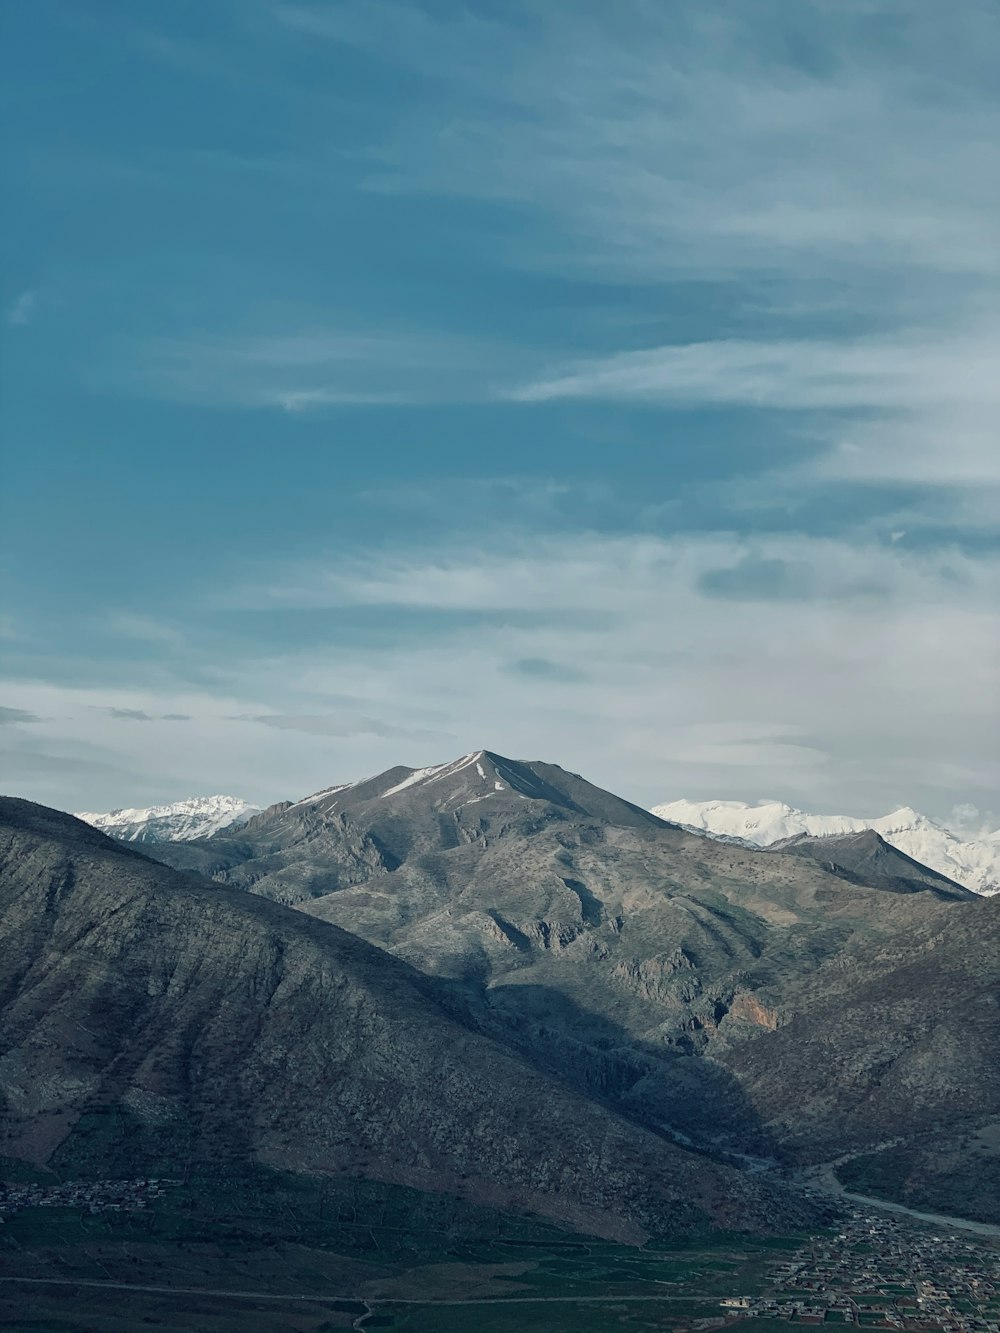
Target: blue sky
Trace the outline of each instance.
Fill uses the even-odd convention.
[[[6,788],[62,807],[98,809],[224,789],[260,802],[296,795],[393,765],[433,763],[479,747],[559,762],[637,800],[773,796],[818,809],[875,813],[906,802],[943,816],[957,803],[997,810],[1000,415],[1000,11],[988,0],[827,0],[528,5],[306,0],[11,0],[3,7],[5,228],[2,243],[2,708]]]

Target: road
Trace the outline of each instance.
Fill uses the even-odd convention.
[[[188,1295],[235,1299],[324,1303],[347,1302],[362,1305],[475,1306],[551,1303],[578,1304],[613,1304],[625,1302],[670,1302],[719,1299],[715,1295],[701,1296],[696,1293],[586,1296],[524,1296],[467,1298],[404,1298],[398,1297],[368,1298],[353,1294],[311,1294],[293,1293],[279,1294],[271,1292],[136,1284],[93,1279],[39,1278],[11,1276],[0,1276],[0,1283],[105,1289],[169,1295]]]
[[[977,1222],[972,1220],[917,1211],[896,1203],[872,1197],[855,1194],[846,1190],[840,1190],[841,1197],[860,1204],[907,1216],[921,1222],[937,1225],[945,1229],[966,1231],[976,1234],[1000,1239],[1000,1226]]]

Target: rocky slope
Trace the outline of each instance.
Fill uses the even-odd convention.
[[[1000,892],[1000,830],[962,836],[907,807],[881,817],[869,819],[847,816],[810,814],[776,801],[763,801],[753,804],[736,801],[695,802],[680,800],[654,807],[654,814],[694,831],[758,846],[771,846],[795,836],[826,837],[874,831],[907,856],[984,896]]]
[[[794,1195],[678,1149],[642,1126],[585,1097],[462,1021],[453,990],[327,922],[253,895],[172,871],[72,818],[23,801],[0,799],[0,1153],[42,1163],[110,1117],[135,1137],[183,1160],[250,1159],[309,1173],[357,1174],[454,1194],[494,1206],[525,1208],[597,1234],[637,1241],[650,1232],[687,1233],[709,1225],[764,1230],[803,1224],[809,1211]]]
[[[122,841],[143,843],[167,841],[181,841],[209,837],[220,830],[244,823],[260,810],[237,797],[216,795],[190,798],[173,803],[146,808],[123,808],[104,813],[77,813],[77,818]]]
[[[842,1179],[860,1192],[899,1199],[913,1207],[1000,1222],[1000,967],[1000,900],[995,898],[955,905],[865,950],[857,947],[827,960],[785,992],[781,1026],[717,1045],[713,1056],[735,1077],[770,1136],[781,1145],[785,1159],[805,1163],[846,1158]]]

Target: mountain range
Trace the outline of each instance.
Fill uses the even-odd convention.
[[[550,763],[517,761],[483,750],[429,768],[400,768],[274,806],[208,837],[124,846],[74,819],[22,803],[8,803],[5,933],[5,1052],[0,1061],[11,1125],[3,1152],[47,1160],[100,1111],[133,1117],[140,1138],[180,1125],[193,1151],[238,1154],[324,1172],[351,1171],[536,1213],[619,1238],[721,1225],[760,1230],[799,1225],[810,1204],[786,1184],[794,1174],[848,1158],[891,1199],[992,1220],[1000,1219],[1000,905],[907,855],[874,830],[789,838],[764,848],[692,832]]]
[[[104,813],[78,812],[75,817],[120,840],[140,843],[173,840],[181,841],[207,837],[221,830],[243,822],[259,812],[259,808],[239,798],[223,795],[187,798],[173,803],[144,808],[123,808]]]
[[[668,822],[712,837],[738,840],[748,845],[767,847],[795,837],[830,837],[873,830],[899,851],[980,894],[1000,893],[1000,830],[964,837],[906,806],[879,818],[810,814],[777,801],[744,802],[679,800],[652,807],[652,812]],[[76,817],[121,840],[140,842],[185,841],[200,839],[244,823],[260,812],[260,808],[234,796],[194,797],[147,808],[121,809],[103,813],[78,812]]]
[[[856,1153],[876,1149],[889,1137],[887,1099],[905,1102],[906,1140],[925,1155],[925,1177],[934,1176],[933,1145],[944,1124],[978,1133],[1000,1106],[989,992],[998,968],[998,906],[904,855],[871,830],[843,837],[833,849],[826,839],[802,839],[762,850],[695,835],[552,764],[518,762],[483,750],[440,766],[399,769],[272,807],[239,828],[200,842],[158,844],[150,852],[179,868],[276,900],[340,926],[460,989],[466,1019],[582,1091],[675,1141],[734,1160],[747,1153],[799,1166],[817,1163],[845,1143]],[[887,986],[906,972],[905,1015],[884,1004],[865,1016],[863,1057],[846,1035],[839,1078],[836,1052],[819,1053],[845,979]],[[975,921],[967,966],[949,976],[931,963],[926,944],[965,918]],[[955,1094],[911,1074],[941,1046],[961,1061],[969,1099],[956,1117]],[[798,1092],[815,1081],[822,1094],[809,1108]],[[983,1207],[998,1207],[1000,1179]],[[769,1068],[774,1081],[764,1088],[756,1071]],[[763,1051],[781,1051],[778,1064],[765,1062]]]
[[[935,869],[980,894],[1000,893],[1000,829],[962,836],[906,806],[879,818],[810,814],[777,801],[744,802],[719,800],[698,802],[677,800],[653,807],[653,811],[663,819],[711,836],[738,840],[749,845],[768,847],[794,837],[830,837],[872,830],[909,857]]]
[[[1,1153],[6,1157],[78,1170],[81,1160],[106,1174],[147,1173],[151,1159],[177,1172],[197,1163],[249,1160],[306,1174],[362,1177],[438,1192],[494,1207],[524,1209],[593,1234],[630,1241],[723,1228],[762,1231],[815,1221],[818,1210],[786,1187],[698,1157],[569,1085],[469,1022],[464,997],[339,927],[273,902],[170,870],[64,814],[4,797],[0,801],[0,1021]]]

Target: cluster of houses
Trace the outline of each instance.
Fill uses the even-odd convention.
[[[1000,1244],[976,1243],[971,1237],[923,1227],[886,1215],[854,1210],[837,1235],[811,1238],[788,1260],[776,1266],[767,1276],[771,1294],[727,1297],[720,1303],[727,1321],[757,1317],[780,1318],[806,1324],[840,1323],[907,1330],[939,1330],[943,1333],[1000,1333]]]
[[[67,1182],[53,1185],[32,1183],[20,1184],[0,1184],[0,1222],[23,1209],[41,1207],[78,1209],[89,1214],[146,1209],[152,1201],[163,1196],[166,1188],[181,1182],[165,1179],[145,1178],[136,1180]]]

